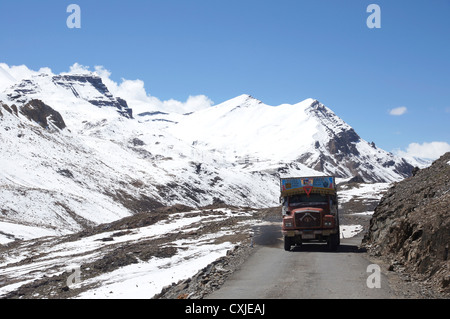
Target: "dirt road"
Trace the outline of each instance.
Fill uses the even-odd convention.
[[[379,278],[380,288],[368,288],[367,281],[370,275],[369,284],[373,286],[377,283],[373,270],[368,273],[368,266],[372,264],[366,253],[358,248],[362,237],[355,237],[348,239],[341,239],[341,245],[336,252],[329,252],[324,244],[306,244],[289,252],[284,251],[279,224],[262,227],[259,235],[255,237],[255,243],[258,248],[249,258],[241,268],[233,274],[221,288],[207,297],[211,299],[285,299],[326,298],[397,298],[389,286],[387,277],[381,272]]]

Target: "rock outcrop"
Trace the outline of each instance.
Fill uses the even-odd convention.
[[[363,240],[363,244],[371,254],[388,259],[390,264],[390,270],[401,271],[442,293],[450,293],[450,265],[448,253],[450,240],[450,151],[433,163],[430,167],[416,171],[414,176],[395,184],[384,196],[375,210],[368,232]]]
[[[9,113],[18,117],[19,113],[24,116],[30,121],[35,122],[45,129],[52,129],[56,128],[62,130],[66,128],[66,125],[61,114],[40,100],[34,99],[23,105],[18,107],[14,104],[10,106],[0,101],[0,117],[3,117],[3,112],[2,114],[1,109],[5,110]]]
[[[67,127],[60,113],[56,111],[52,108],[39,100],[32,100],[20,108],[20,112],[31,121],[38,123],[41,127],[46,128],[51,124],[61,130]]]
[[[77,97],[81,98],[98,107],[114,107],[123,117],[132,118],[132,109],[128,107],[127,102],[119,97],[114,97],[103,82],[101,78],[92,74],[84,74],[80,75],[59,75],[52,78],[53,83],[70,91]],[[86,87],[94,89],[95,95],[86,94],[81,88],[85,88]]]

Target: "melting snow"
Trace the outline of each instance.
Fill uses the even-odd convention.
[[[350,238],[355,236],[363,230],[363,226],[361,225],[340,225],[340,237],[343,238]]]

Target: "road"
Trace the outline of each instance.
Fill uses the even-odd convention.
[[[373,277],[375,273],[367,272],[368,265],[373,264],[367,258],[367,254],[358,248],[361,241],[361,236],[348,239],[341,239],[341,245],[336,252],[329,252],[324,244],[305,244],[300,248],[295,247],[291,252],[284,251],[279,224],[261,227],[260,232],[255,238],[256,251],[252,254],[239,270],[234,273],[220,289],[209,295],[207,299],[289,299],[356,298],[360,299],[369,298],[396,298],[389,285],[386,277],[380,272],[380,288],[368,288],[367,281],[369,276]]]

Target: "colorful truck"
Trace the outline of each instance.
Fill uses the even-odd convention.
[[[280,183],[282,210],[283,219],[282,226],[282,233],[284,237],[284,250],[289,251],[293,245],[300,245],[305,242],[313,241],[326,242],[331,250],[336,250],[340,243],[339,218],[337,194],[335,181],[335,177],[331,176],[321,176],[317,177],[305,177],[281,178]]]

